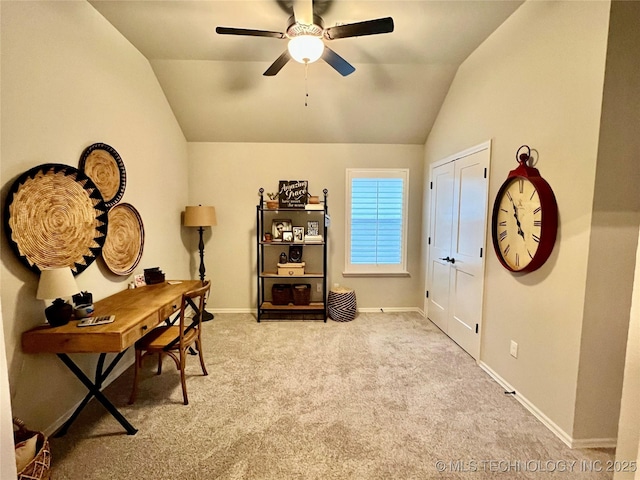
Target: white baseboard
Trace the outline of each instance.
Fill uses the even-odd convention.
[[[573,439],[571,447],[577,449],[609,448],[616,448],[617,444],[617,438],[592,438],[590,439]]]
[[[421,309],[414,307],[373,307],[371,308],[358,308],[356,312],[363,313],[395,313],[416,312],[421,313]]]
[[[356,312],[363,313],[392,313],[415,312],[424,316],[424,312],[420,308],[414,307],[372,307],[368,308],[358,308]],[[215,315],[216,313],[247,314],[256,314],[256,308],[217,308],[215,309],[208,309],[206,310]]]
[[[591,448],[615,448],[618,439],[611,438],[574,439],[541,411],[531,402],[517,391],[514,399],[519,402],[570,448],[574,449]],[[499,384],[507,391],[513,391],[517,390],[486,364],[479,360],[478,365],[485,371]]]
[[[221,308],[211,309],[207,308],[206,310],[211,313],[215,315],[217,313],[243,314],[256,314],[256,308]]]

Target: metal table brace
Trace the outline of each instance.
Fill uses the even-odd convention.
[[[124,355],[126,350],[117,354],[105,370],[103,370],[107,353],[100,353],[96,368],[95,379],[93,383],[78,366],[71,360],[67,354],[61,353],[56,354],[71,371],[85,386],[90,391],[82,401],[71,416],[56,433],[54,437],[60,437],[66,434],[68,429],[88,403],[90,399],[94,396],[125,429],[128,435],[133,435],[138,432],[117,409],[100,390],[104,381]]]

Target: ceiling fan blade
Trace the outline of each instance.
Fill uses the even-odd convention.
[[[393,32],[394,28],[394,23],[392,17],[383,18],[326,28],[324,32],[324,37],[329,40],[341,38],[353,37],[387,33]]]
[[[288,50],[285,50],[281,56],[262,74],[265,76],[275,76],[286,64],[291,58],[289,54]]]
[[[335,52],[328,47],[326,45],[322,57],[322,59],[327,63],[343,76],[346,76],[354,72],[355,68]]]
[[[233,35],[255,36],[262,37],[270,37],[283,39],[287,37],[284,33],[271,31],[247,29],[228,27],[222,27],[218,26],[220,27],[216,27],[216,33],[220,34]]]
[[[313,11],[313,0],[293,0],[293,7],[294,15],[296,22],[301,24],[308,25],[312,25],[314,16]]]

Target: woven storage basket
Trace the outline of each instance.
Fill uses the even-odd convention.
[[[291,284],[274,284],[272,287],[272,305],[288,305],[292,300]]]
[[[310,305],[310,298],[311,284],[294,284],[292,287],[293,305]]]
[[[334,288],[329,291],[328,300],[328,312],[331,319],[340,322],[347,322],[353,320],[356,315],[357,308],[355,291],[347,288]]]
[[[48,438],[42,432],[34,431],[27,429],[23,421],[14,417],[13,422],[17,428],[14,432],[14,441],[16,445],[31,438],[35,435],[38,437],[36,447],[36,456],[27,464],[25,468],[18,473],[17,480],[50,480],[51,453]]]

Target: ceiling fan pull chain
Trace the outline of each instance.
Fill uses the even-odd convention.
[[[309,106],[308,105],[308,96],[309,98],[308,89],[308,83],[307,79],[308,67],[308,62],[305,62],[305,107]]]

